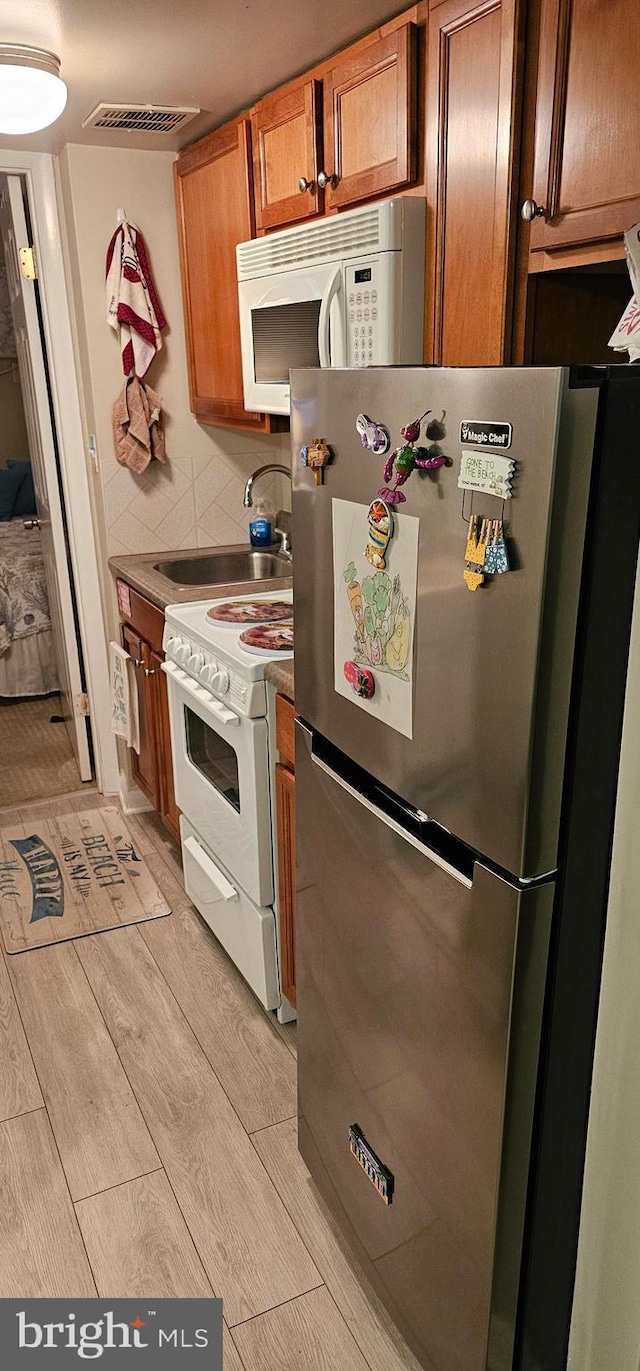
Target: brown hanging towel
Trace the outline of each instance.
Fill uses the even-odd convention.
[[[112,425],[115,455],[119,464],[138,472],[144,471],[153,458],[166,463],[165,438],[162,422],[162,397],[135,376],[127,380],[113,407],[112,414]]]

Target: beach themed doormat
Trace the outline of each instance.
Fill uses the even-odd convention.
[[[136,847],[118,808],[106,807],[76,813],[72,810],[48,819],[0,827],[0,925],[6,952],[11,954],[168,915],[171,910]]]

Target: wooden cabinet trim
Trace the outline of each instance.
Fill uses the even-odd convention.
[[[283,762],[293,769],[295,765],[295,723],[296,713],[294,704],[285,696],[278,694],[276,698],[276,742],[279,753]]]
[[[551,107],[545,117],[550,117],[550,146],[549,169],[544,203],[551,218],[555,217],[558,208],[561,177],[562,157],[566,110],[566,98],[569,50],[569,41],[572,5],[572,0],[559,0],[558,21],[558,39]],[[554,98],[560,91],[560,99]]]
[[[187,175],[212,161],[234,150],[237,144],[238,130],[245,121],[242,117],[220,127],[192,145],[188,146],[179,153],[174,166],[178,176]]]
[[[418,0],[418,2],[356,39],[345,47],[336,51],[299,75],[268,92],[246,112],[251,115],[260,108],[263,100],[269,100],[275,95],[285,94],[311,79],[323,81],[340,60],[356,58],[379,40],[393,35],[401,28],[410,23],[419,25],[425,21],[429,7],[427,0]]]

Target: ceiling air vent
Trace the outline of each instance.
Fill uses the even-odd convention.
[[[134,131],[150,133],[166,133],[171,132],[187,123],[200,113],[199,107],[179,107],[147,104],[143,105],[122,104],[101,102],[83,122],[83,128],[98,128],[123,131]]]

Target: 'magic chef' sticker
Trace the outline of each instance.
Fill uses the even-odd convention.
[[[486,421],[465,421],[460,422],[460,443],[504,449],[510,448],[512,441],[512,427],[510,423]]]

